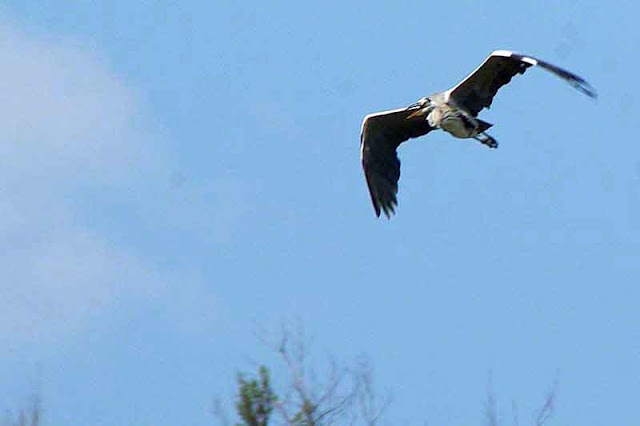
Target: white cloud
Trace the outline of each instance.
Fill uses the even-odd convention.
[[[86,328],[116,305],[132,300],[154,303],[163,296],[169,298],[174,291],[169,282],[124,249],[113,244],[108,237],[79,224],[72,208],[74,189],[133,184],[131,170],[162,170],[163,160],[143,148],[145,137],[137,123],[144,120],[136,93],[93,52],[68,40],[54,40],[47,37],[28,34],[6,24],[0,24],[0,127],[3,136],[0,142],[0,345],[25,341],[47,342],[56,340],[70,333]]]
[[[121,171],[135,151],[135,146],[130,146],[134,129],[131,124],[137,113],[136,97],[125,84],[109,72],[108,68],[90,50],[62,41],[50,41],[27,36],[5,25],[0,25],[0,67],[2,74],[0,81],[0,124],[4,140],[0,147],[0,160],[4,170],[21,171],[21,176],[45,179],[52,177],[70,177],[69,173],[92,170],[95,175],[114,166]]]

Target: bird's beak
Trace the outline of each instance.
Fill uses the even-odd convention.
[[[408,120],[415,117],[424,115],[424,109],[420,108],[421,109],[418,109],[404,119]]]

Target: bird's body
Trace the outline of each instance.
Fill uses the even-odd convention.
[[[396,204],[397,184],[400,174],[400,163],[396,153],[397,147],[406,140],[424,135],[435,129],[442,129],[457,138],[473,138],[491,148],[497,148],[497,143],[494,138],[484,133],[493,125],[477,118],[478,113],[484,108],[490,106],[497,91],[506,84],[517,74],[523,74],[528,67],[537,65],[566,80],[579,90],[591,97],[596,98],[595,92],[585,80],[565,70],[535,58],[508,51],[494,51],[482,64],[460,83],[451,89],[422,98],[409,107],[367,115],[362,123],[361,142],[361,160],[374,208],[378,217],[382,211],[389,217],[394,213]]]
[[[456,138],[470,138],[475,136],[480,132],[482,127],[479,121],[469,113],[453,103],[446,102],[443,94],[436,93],[421,101],[425,104],[415,114],[424,114],[429,124],[432,128],[439,128],[446,131]]]
[[[435,106],[427,116],[427,120],[432,127],[444,130],[457,138],[469,138],[475,136],[479,133],[479,125],[476,119],[463,110],[444,104],[443,105]]]

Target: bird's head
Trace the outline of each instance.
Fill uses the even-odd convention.
[[[420,108],[424,107],[424,106],[429,104],[431,102],[429,98],[427,97],[423,97],[414,103],[408,106],[407,109]]]
[[[407,107],[407,110],[414,110],[413,113],[406,117],[406,119],[410,119],[419,116],[425,116],[430,112],[431,108],[429,108],[431,104],[431,100],[427,97],[423,97],[415,103]]]

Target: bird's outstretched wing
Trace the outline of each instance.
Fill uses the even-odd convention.
[[[383,211],[388,218],[394,213],[397,200],[398,181],[400,176],[400,163],[396,151],[398,146],[406,140],[427,134],[431,129],[424,115],[418,114],[410,117],[420,107],[412,107],[381,112],[366,116],[362,124],[361,137],[361,161],[374,208],[377,216]]]
[[[452,100],[459,107],[463,108],[475,116],[484,108],[490,106],[494,97],[499,89],[510,82],[515,75],[524,73],[526,69],[532,66],[539,66],[562,78],[576,88],[592,98],[597,96],[595,90],[582,78],[566,70],[533,57],[505,50],[499,50],[493,52],[485,61],[460,83],[451,89],[445,92],[445,101]]]

